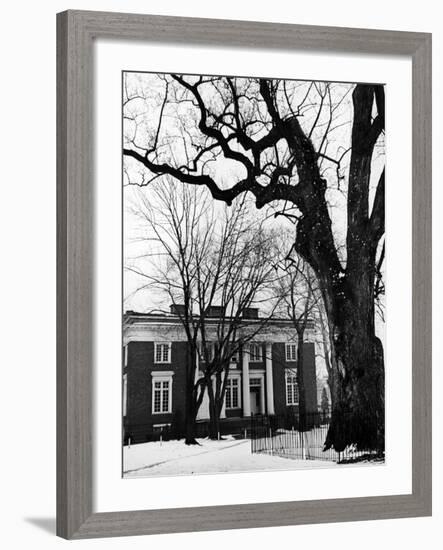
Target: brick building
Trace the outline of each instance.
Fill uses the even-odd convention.
[[[148,440],[158,432],[166,429],[179,434],[183,425],[185,404],[185,371],[187,344],[184,331],[178,316],[171,307],[171,314],[127,312],[124,316],[123,346],[123,424],[125,441],[139,442]],[[243,320],[245,331],[252,330],[255,336],[241,347],[232,359],[229,370],[225,400],[221,416],[221,433],[235,433],[249,426],[251,415],[263,414],[283,416],[299,411],[299,394],[297,384],[297,338],[291,321],[282,319],[272,319],[264,325],[256,310],[250,310]],[[305,334],[303,371],[305,388],[306,413],[318,411],[317,402],[315,348],[313,336],[313,327],[309,326]],[[207,396],[206,394],[197,416],[199,432],[203,434],[209,417]],[[215,311],[213,320],[207,321],[208,329],[213,325],[214,335],[218,316]]]

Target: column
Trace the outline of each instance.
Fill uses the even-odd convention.
[[[265,378],[263,375],[260,379],[260,412],[261,414],[265,414],[265,390],[264,388],[265,384]]]
[[[266,353],[265,357],[266,371],[266,379],[267,401],[267,414],[271,415],[275,414],[274,407],[273,377],[272,364],[272,343],[266,343]]]
[[[249,355],[244,346],[243,345],[242,356],[242,380],[243,412],[243,416],[247,417],[251,415],[250,398],[250,391],[249,368]]]

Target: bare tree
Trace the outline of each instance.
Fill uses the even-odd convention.
[[[280,298],[279,310],[281,314],[291,320],[297,336],[297,381],[299,392],[299,421],[300,429],[304,431],[308,426],[306,419],[306,397],[303,366],[304,362],[304,345],[307,328],[313,328],[321,296],[315,275],[304,259],[292,250],[277,265],[279,275],[276,286],[277,293]],[[283,239],[287,241],[287,235],[283,235]]]
[[[253,78],[211,77],[190,77],[174,74],[159,77],[157,108],[143,118],[145,129],[138,122],[139,114],[129,114],[126,127],[124,153],[129,162],[144,168],[150,179],[165,173],[186,184],[206,187],[215,199],[231,205],[235,198],[246,193],[254,197],[257,209],[278,201],[282,205],[281,214],[297,220],[296,241],[288,244],[311,266],[318,280],[325,307],[333,352],[338,368],[342,370],[340,397],[335,403],[325,447],[342,451],[349,443],[361,448],[384,449],[384,357],[382,344],[375,331],[374,285],[377,274],[379,243],[385,231],[385,174],[383,166],[383,139],[385,122],[384,89],[382,85],[352,85],[309,82],[305,83]],[[236,167],[227,184],[220,175],[223,164]],[[124,101],[130,101],[135,92],[127,89]],[[341,211],[346,210],[346,216],[336,215]],[[342,220],[342,232],[336,228]],[[166,125],[167,117],[175,123]]]
[[[232,358],[267,322],[279,302],[267,292],[275,276],[273,263],[269,261],[275,253],[274,235],[263,228],[263,221],[250,219],[244,198],[237,201],[232,208],[220,207],[216,210],[205,189],[192,188],[170,179],[150,185],[149,192],[140,191],[131,211],[141,220],[139,240],[146,245],[141,253],[127,265],[127,269],[145,281],[138,289],[154,288],[176,306],[175,310],[186,333],[188,348],[186,368],[186,444],[195,443],[195,420],[206,390],[209,398],[210,438],[217,438],[220,430],[219,422],[225,396],[229,367]],[[264,305],[265,316],[253,321],[247,319],[246,312],[257,305]],[[203,373],[199,377],[198,366]]]

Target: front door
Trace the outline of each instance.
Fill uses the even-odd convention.
[[[261,411],[261,396],[260,387],[252,387],[250,390],[250,398],[251,414],[254,415],[259,414]]]

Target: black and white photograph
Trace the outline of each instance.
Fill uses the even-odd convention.
[[[385,225],[385,86],[380,83],[325,82],[261,77],[177,74],[124,71],[122,77],[123,302],[122,307],[122,445],[124,478],[364,466],[380,467],[385,461],[385,350],[386,346]]]

